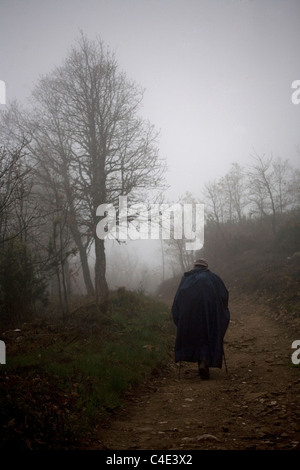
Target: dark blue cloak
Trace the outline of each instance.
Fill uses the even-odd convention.
[[[191,271],[184,273],[175,296],[172,308],[172,313],[174,322],[177,327],[177,332],[175,344],[175,362],[183,361],[192,362],[196,362],[202,360],[206,360],[208,367],[214,367],[221,368],[223,356],[223,340],[230,321],[230,313],[228,307],[229,294],[227,289],[221,278],[206,268],[194,268]]]

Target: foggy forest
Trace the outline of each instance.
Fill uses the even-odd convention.
[[[25,103],[17,99],[3,100],[0,108],[0,338],[1,342],[0,395],[1,450],[175,450],[296,450],[300,448],[299,370],[300,324],[300,141],[295,143],[293,159],[272,144],[264,149],[254,141],[252,148],[245,148],[246,158],[239,159],[235,152],[223,166],[221,153],[209,171],[209,155],[198,153],[201,168],[188,163],[179,170],[178,185],[172,181],[173,164],[165,151],[163,126],[147,115],[147,91],[119,61],[117,52],[99,33],[96,37],[81,29],[69,48],[61,47],[64,56],[31,83],[30,99]],[[212,380],[201,382],[192,363],[174,363],[176,327],[172,318],[172,304],[183,274],[193,269],[198,258],[207,260],[209,270],[221,276],[229,293],[230,323],[225,338],[226,361],[220,370],[212,370]],[[139,210],[132,211],[128,221],[136,230],[136,238],[97,237],[97,225],[107,214],[99,215],[99,205],[109,204],[118,216],[120,196],[126,196],[130,207],[204,206],[203,245],[197,250],[187,249],[188,235],[175,236],[175,214],[170,214],[170,237],[162,237],[163,219],[158,236],[141,240]],[[289,78],[289,105],[298,112],[298,141],[300,108],[290,100],[298,100],[297,76]],[[270,9],[288,4],[293,7],[297,2],[268,1]],[[201,395],[204,387],[207,407],[201,409]],[[180,159],[183,166],[186,157],[182,152]],[[203,140],[200,125],[198,140]],[[214,405],[219,411],[214,418]]]

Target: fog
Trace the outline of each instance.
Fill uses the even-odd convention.
[[[145,88],[142,113],[160,132],[160,155],[165,158],[168,166],[166,177],[169,187],[165,194],[168,200],[175,201],[187,191],[200,198],[206,182],[222,177],[230,168],[233,162],[248,166],[251,154],[273,155],[298,166],[299,156],[300,106],[292,102],[292,83],[300,78],[299,57],[300,31],[300,2],[296,0],[121,0],[27,0],[0,0],[0,79],[6,83],[6,103],[16,100],[23,103],[30,101],[30,94],[40,76],[50,72],[62,62],[81,30],[91,39],[99,37],[115,52],[117,61],[128,76]],[[151,249],[150,270],[156,273],[160,262],[159,243],[138,242],[128,256],[130,260],[140,254],[132,266],[144,272],[143,254]]]

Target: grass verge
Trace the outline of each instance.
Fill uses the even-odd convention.
[[[93,437],[94,427],[102,422],[122,404],[126,393],[149,378],[154,370],[163,367],[170,358],[170,353],[173,343],[173,328],[169,311],[165,304],[141,294],[120,290],[111,295],[108,311],[104,314],[99,313],[96,306],[83,307],[64,325],[46,321],[24,324],[19,330],[7,331],[2,335],[7,347],[7,364],[0,366],[0,449],[69,449],[80,448],[81,441]]]

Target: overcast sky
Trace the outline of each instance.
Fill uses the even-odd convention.
[[[50,72],[55,65],[60,65],[82,30],[90,39],[101,38],[115,53],[118,62],[127,75],[145,88],[143,115],[161,131],[160,154],[166,158],[168,166],[169,198],[175,199],[187,190],[200,197],[204,183],[224,175],[233,161],[245,166],[253,152],[289,159],[294,166],[300,159],[297,148],[300,143],[300,106],[292,103],[292,82],[300,78],[300,0],[22,0],[0,0],[0,79],[6,82],[7,103],[15,99],[22,101],[30,98],[30,94],[40,75]]]

